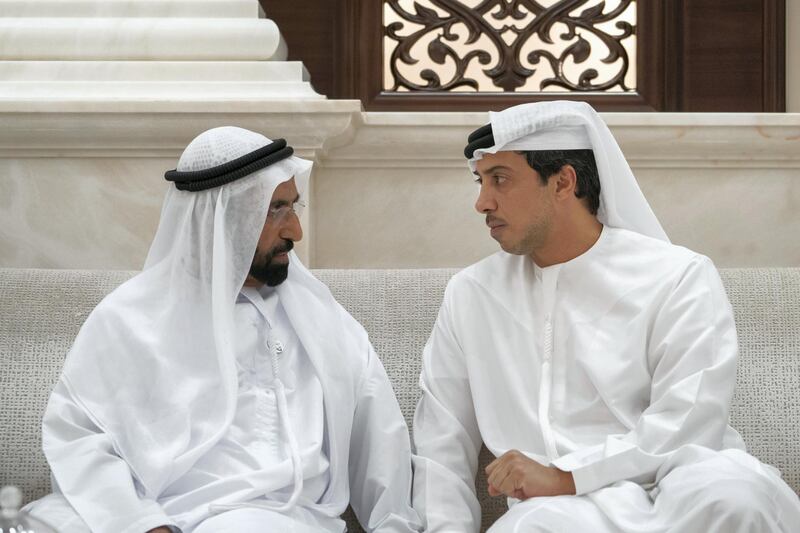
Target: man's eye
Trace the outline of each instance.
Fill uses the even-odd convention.
[[[506,181],[507,179],[506,177],[502,176],[493,176],[494,181],[496,184],[500,184]]]
[[[479,185],[482,184],[482,178],[480,177],[475,177],[474,179],[474,183]]]

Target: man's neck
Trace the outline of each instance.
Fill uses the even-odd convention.
[[[542,268],[570,261],[590,250],[598,240],[603,230],[603,225],[593,216],[590,220],[585,220],[580,223],[563,225],[559,228],[554,228],[548,239],[547,244],[541,248],[532,252],[530,256],[536,265]]]

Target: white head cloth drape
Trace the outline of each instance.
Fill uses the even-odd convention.
[[[489,148],[476,150],[469,162],[470,168],[474,173],[476,163],[484,154],[508,151],[593,149],[601,184],[600,203],[597,217],[602,223],[611,227],[627,229],[668,242],[667,236],[642,193],[630,168],[616,141],[607,126],[592,107],[584,102],[553,101],[518,105],[499,112],[490,112],[490,119],[495,145]]]
[[[92,419],[111,438],[118,454],[125,459],[147,496],[153,498],[184,473],[227,431],[236,407],[235,335],[233,317],[235,303],[249,270],[273,193],[278,185],[294,177],[301,198],[305,196],[312,163],[296,157],[291,157],[220,187],[196,192],[182,191],[171,185],[166,195],[158,228],[142,272],[108,295],[89,316],[68,355],[62,377],[70,393]],[[235,127],[222,127],[200,134],[184,151],[176,169],[180,171],[202,170],[231,161],[272,142],[262,135]],[[292,279],[324,297],[315,280],[292,252],[290,270]]]

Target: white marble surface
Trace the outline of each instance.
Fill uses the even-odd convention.
[[[485,113],[366,113],[351,142],[323,153],[321,169],[316,176],[314,264],[326,267],[417,267],[466,265],[498,249],[473,207],[476,191],[462,154],[467,134],[487,121]],[[800,266],[800,114],[659,114],[615,113],[602,115],[619,141],[653,208],[673,241],[710,256],[719,266]]]
[[[197,104],[191,109],[175,107],[169,112],[142,111],[147,102],[139,102],[140,109],[132,113],[116,112],[0,112],[0,266],[72,268],[140,268],[157,225],[165,184],[163,172],[174,167],[183,148],[200,132],[220,125],[236,125],[261,132],[271,138],[286,137],[301,157],[315,159],[331,139],[349,135],[355,117],[360,115],[360,102],[319,100],[306,102],[294,101],[251,102],[246,112],[232,111],[230,103],[220,102],[215,106]],[[304,260],[311,257],[313,211],[303,218],[308,237],[296,247]]]
[[[51,102],[49,106],[42,103],[30,111],[5,107],[0,102],[0,158],[60,156],[70,158],[95,157],[176,157],[199,132],[220,125],[235,125],[259,131],[272,138],[284,136],[302,153],[316,157],[328,148],[335,139],[350,137],[357,126],[357,120],[361,113],[360,101],[343,100],[311,100],[305,101],[171,102],[134,102],[128,107],[110,102],[82,111],[78,105]]]
[[[150,102],[159,100],[171,102],[188,101],[264,101],[288,99],[325,99],[310,85],[307,71],[301,62],[255,61],[7,61],[0,63],[0,100],[20,110],[27,103],[54,101],[66,109],[70,102],[86,102],[90,103],[130,101]]]
[[[265,18],[257,0],[0,0],[0,261],[2,265],[78,268],[140,268],[156,226],[165,185],[163,171],[173,168],[180,152],[199,132],[221,125],[237,125],[265,133],[272,138],[289,137],[299,155],[314,158],[329,146],[331,138],[347,137],[360,112],[360,102],[330,101],[314,91],[302,63],[286,61],[287,47],[275,23]],[[312,255],[313,235],[297,248],[303,258]],[[311,212],[303,221],[310,227],[314,216]]]
[[[800,159],[800,114],[708,113],[603,113],[602,116],[613,132],[630,162],[638,167],[679,167],[688,165],[694,167],[735,166],[797,166]],[[428,165],[438,167],[464,166],[463,152],[466,136],[474,129],[488,122],[487,113],[405,113],[371,112],[364,114],[363,124],[353,142],[330,153],[324,162],[328,166],[382,166],[387,159],[400,166],[421,167]],[[405,144],[408,148],[397,148]]]
[[[0,60],[162,60],[166,61],[189,60],[221,61],[226,60],[285,60],[285,45],[276,24],[268,19],[222,18],[68,18],[64,17],[42,18],[0,18]]]
[[[203,102],[214,100],[226,102],[232,100],[276,100],[323,99],[309,84],[300,81],[292,82],[183,82],[179,81],[159,82],[52,82],[46,83],[31,81],[27,82],[0,82],[0,101],[20,102],[19,95],[24,95],[25,102],[49,101],[56,100],[60,102],[109,102],[158,99]]]
[[[40,268],[138,269],[142,266],[157,226],[162,200],[168,184],[163,178],[164,171],[175,167],[177,157],[92,158],[62,158],[0,159],[0,266],[34,266]],[[297,244],[296,250],[304,260],[309,256],[309,238]],[[305,228],[310,224],[308,214],[301,220]]]
[[[166,183],[161,177],[165,169],[174,167],[174,159],[160,158],[78,158],[43,157],[39,158],[0,158],[0,226],[0,254],[3,266],[34,266],[44,268],[141,268],[155,230]]]
[[[257,0],[0,0],[0,107],[0,266],[79,268],[140,268],[156,225],[165,184],[161,178],[193,136],[211,127],[232,124],[288,139],[300,155],[317,161],[312,177],[311,206],[304,218],[306,237],[297,250],[312,266],[349,268],[463,266],[497,250],[472,206],[477,192],[462,155],[466,134],[487,121],[486,113],[363,113],[358,101],[330,101],[313,91],[301,63],[284,62],[286,49],[277,27],[260,13]],[[633,168],[647,197],[673,241],[707,254],[721,266],[800,266],[800,114],[665,114],[613,113],[604,115]],[[800,19],[800,8],[788,3],[787,60],[788,108],[800,111]]]
[[[183,17],[190,18],[203,17],[226,18],[257,18],[259,14],[259,0],[84,0],[0,0],[0,17],[67,17],[74,18],[97,17]]]
[[[398,268],[464,266],[499,250],[473,206],[477,193],[468,171],[445,168],[411,169],[361,168],[322,169],[316,176],[314,238],[314,258],[316,266],[336,268]],[[800,176],[797,169],[634,169],[642,188],[672,241],[709,256],[720,266],[800,266]]]
[[[175,81],[200,83],[205,82],[271,82],[309,81],[308,72],[300,61],[131,61],[89,61],[72,60],[68,61],[0,61],[0,81],[32,82],[116,82],[120,81],[149,82]]]
[[[184,145],[200,131],[217,125],[234,124],[288,139],[301,156],[316,159],[305,238],[299,249],[312,266],[349,268],[463,266],[497,250],[472,206],[477,192],[462,155],[465,136],[486,119],[483,113],[433,113],[411,114],[362,113],[357,101],[306,101],[239,104],[237,109],[189,107],[147,109],[141,101],[132,112],[93,111],[85,113],[45,111],[18,113],[0,111],[0,265],[75,268],[139,268],[156,225],[164,185],[160,175],[173,165]],[[800,115],[700,115],[606,114],[606,118],[631,163],[643,190],[673,241],[709,255],[719,266],[800,266]]]

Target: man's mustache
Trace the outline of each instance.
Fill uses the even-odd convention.
[[[278,245],[271,250],[271,257],[283,253],[287,253],[293,249],[294,245],[293,241],[289,240],[285,240],[284,244]]]
[[[502,220],[495,216],[491,215],[487,215],[485,218],[485,222],[487,226],[491,228],[496,226],[505,224],[505,221]]]

